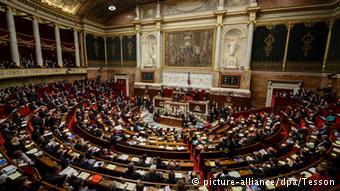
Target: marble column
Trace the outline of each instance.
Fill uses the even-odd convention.
[[[18,46],[16,33],[14,17],[11,9],[9,8],[7,8],[6,11],[6,15],[7,23],[10,39],[10,45],[11,57],[11,61],[15,63],[18,66],[20,66],[20,58]]]
[[[57,64],[59,67],[63,67],[62,53],[61,42],[60,37],[60,33],[58,24],[56,24],[55,27],[55,36],[56,48],[57,60]]]
[[[75,28],[74,30],[74,37],[75,53],[75,63],[76,67],[80,67],[80,52],[79,45],[78,32]]]
[[[250,67],[251,62],[252,48],[253,39],[254,27],[254,23],[252,22],[250,22],[248,26],[248,33],[247,40],[247,44],[246,59],[245,70],[248,70]]]
[[[220,61],[220,51],[221,47],[220,49],[221,41],[221,33],[222,27],[219,23],[217,26],[216,33],[216,38],[215,51],[214,66],[214,70],[218,70],[219,69]]]
[[[136,49],[137,48],[136,52],[137,60],[137,68],[141,68],[142,67],[141,62],[141,35],[139,30],[137,30],[136,33],[136,47],[137,45]]]
[[[156,67],[161,67],[161,59],[162,49],[161,32],[161,5],[159,0],[157,1],[156,10],[156,20],[157,18],[156,27],[156,32],[157,48],[157,56]]]
[[[84,37],[83,32],[79,32],[79,36],[80,48],[80,64],[82,67],[86,67],[85,60],[86,60],[85,58],[85,54],[84,41]]]
[[[36,61],[38,66],[43,67],[43,62],[42,53],[40,37],[39,26],[38,19],[35,17],[33,17],[33,30],[35,41],[35,49]]]
[[[161,65],[161,61],[162,47],[161,32],[159,28],[157,28],[156,32],[157,48],[158,48],[157,51],[157,67],[160,67]]]

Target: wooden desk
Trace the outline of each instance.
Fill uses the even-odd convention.
[[[160,123],[163,124],[171,126],[180,127],[182,127],[182,119],[178,118],[171,117],[161,116],[160,119]]]

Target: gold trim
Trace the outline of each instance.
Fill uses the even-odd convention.
[[[285,71],[287,60],[288,49],[289,45],[290,33],[291,30],[294,25],[295,24],[290,23],[289,22],[287,26],[286,24],[287,29],[287,33],[285,47],[284,55],[282,65],[282,71]]]
[[[327,38],[326,46],[324,54],[323,62],[322,67],[322,72],[325,72],[325,70],[327,63],[328,56],[330,43],[332,34],[333,26],[334,22],[333,24],[333,20],[330,20],[329,23],[328,28],[329,26],[329,30]]]

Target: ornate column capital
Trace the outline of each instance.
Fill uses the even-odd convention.
[[[294,25],[294,24],[289,21],[286,25],[287,30],[289,30],[290,31]]]
[[[161,31],[161,22],[160,21],[155,23],[157,24],[155,25],[156,29],[157,32]]]
[[[10,12],[13,13],[17,10],[16,9],[12,7],[8,6],[7,7],[6,5],[5,10]]]

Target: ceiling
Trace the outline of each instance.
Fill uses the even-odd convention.
[[[134,10],[137,3],[138,4],[143,4],[152,2],[156,2],[158,0],[36,0],[45,4],[61,10],[70,14],[77,15],[81,18],[86,18],[90,20],[104,24],[111,18],[119,14],[128,10]],[[113,5],[117,8],[115,11],[108,10],[108,6],[110,6]]]
[[[121,17],[114,17],[122,13],[129,12],[130,16],[134,14],[134,11],[136,4],[144,4],[158,1],[156,0],[34,0],[62,10],[63,11],[74,15],[78,15],[80,18],[84,18],[103,24],[110,23],[111,18],[115,18],[119,19]],[[333,0],[257,0],[258,4],[263,8],[271,8],[291,6],[297,6],[314,4],[327,3]],[[111,5],[115,5],[117,9],[114,11],[109,11],[107,7]],[[161,0],[164,1],[174,1],[172,0]]]

